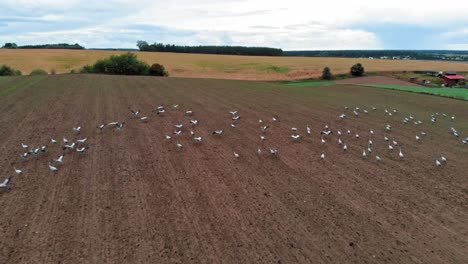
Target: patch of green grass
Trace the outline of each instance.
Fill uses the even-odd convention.
[[[268,72],[272,72],[284,74],[290,72],[290,69],[287,67],[281,67],[272,65],[270,66],[266,66],[264,69],[264,71]]]
[[[468,100],[468,89],[458,88],[432,88],[424,87],[404,86],[382,85],[359,85],[364,86],[380,88],[388,89],[418,93],[446,97],[465,100]]]
[[[291,86],[308,87],[315,87],[326,86],[330,86],[335,84],[336,83],[332,81],[318,80],[309,80],[305,81],[299,81],[289,82],[285,84]]]

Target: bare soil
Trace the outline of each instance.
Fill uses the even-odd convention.
[[[9,190],[0,194],[0,263],[467,263],[468,207],[467,146],[449,134],[450,126],[456,127],[464,138],[468,133],[467,102],[422,95],[347,85],[309,88],[250,82],[192,79],[70,75],[15,78],[0,80],[0,131],[1,145],[0,175],[7,177],[17,167],[24,170],[24,175],[15,177]],[[22,142],[34,146],[46,144],[51,136],[61,139],[64,135],[71,140],[88,136],[89,153],[83,156],[68,152],[57,174],[50,172],[46,164],[63,152],[58,146],[52,146],[44,156],[24,162],[19,157]],[[349,149],[346,153],[338,146],[336,131],[322,146],[319,132],[327,123],[333,131],[351,129],[352,135],[342,136]],[[107,128],[101,133],[94,128],[99,122],[123,121],[127,124],[122,132]],[[149,119],[147,124],[131,118],[129,108],[140,109]],[[201,125],[191,128],[184,112],[191,109]],[[266,141],[260,141],[260,119],[270,126]],[[424,122],[420,127],[400,121],[410,114]],[[373,140],[372,155],[368,160],[361,158],[369,138]],[[290,139],[291,127],[297,127],[304,140],[294,143]],[[238,110],[241,117],[236,128],[230,128],[232,110]],[[384,135],[399,141],[394,152],[389,152]],[[180,138],[172,134],[176,123],[183,123],[186,128]],[[435,159],[444,154],[449,163],[442,168],[435,167]],[[167,105],[167,113],[159,116],[151,112],[159,104]],[[370,113],[353,117],[351,110],[345,107],[367,109]],[[203,143],[197,145],[189,135],[190,128],[203,138]],[[429,123],[430,113],[441,113],[435,126]],[[81,136],[73,136],[72,126],[83,126]],[[266,154],[269,148],[277,148],[280,154],[276,158]],[[216,129],[225,129],[225,134],[217,138],[210,133]],[[429,134],[416,143],[415,135],[422,130]],[[399,111],[391,117],[383,115],[385,109]],[[442,113],[457,116],[455,121],[442,117]],[[397,158],[400,146],[405,155],[404,161]],[[307,136],[304,129],[309,124],[313,135]],[[337,117],[345,111],[349,119],[341,120]],[[390,132],[384,131],[387,122],[393,126]],[[374,154],[382,156],[382,162],[375,162]],[[176,142],[183,143],[183,151],[177,150]],[[324,162],[318,159],[323,150],[326,156]],[[167,133],[174,138],[169,142],[164,139]],[[241,154],[239,159],[234,158],[233,151]],[[256,154],[259,146],[265,154]]]

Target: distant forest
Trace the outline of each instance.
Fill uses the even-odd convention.
[[[33,45],[29,45],[19,46],[15,43],[5,43],[5,45],[1,48],[8,49],[74,49],[81,50],[85,49],[84,47],[76,43],[77,44],[58,43],[60,44],[51,44]]]
[[[307,50],[303,51],[283,51],[283,56],[312,57],[334,57],[357,58],[367,58],[371,57],[377,59],[384,57],[391,59],[394,57],[401,59],[408,58],[406,59],[429,60],[443,60],[468,61],[468,51],[433,50],[314,50],[312,51]]]
[[[282,56],[283,52],[281,49],[264,47],[256,47],[234,46],[182,46],[167,44],[158,43],[150,44],[144,41],[138,41],[137,46],[140,51],[161,52],[188,53],[211,54],[237,55],[260,56]]]

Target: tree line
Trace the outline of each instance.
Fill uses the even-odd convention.
[[[1,47],[4,49],[74,49],[81,50],[86,48],[82,46],[77,43],[73,44],[61,43],[55,44],[51,44],[31,45],[27,45],[19,46],[15,43],[6,43]]]
[[[257,47],[235,46],[182,46],[171,44],[167,44],[159,43],[149,44],[145,41],[138,41],[137,46],[140,51],[161,52],[188,53],[211,54],[237,55],[260,56],[282,56],[283,52],[282,49],[273,48],[265,47]]]

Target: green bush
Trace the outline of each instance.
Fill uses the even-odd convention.
[[[326,80],[330,80],[333,79],[333,76],[329,67],[325,67],[323,70],[322,75],[322,79]]]
[[[36,69],[34,70],[29,74],[33,76],[40,75],[48,75],[47,71],[46,71],[42,69]]]
[[[12,67],[6,65],[2,65],[1,67],[0,65],[0,76],[10,76],[21,75],[21,71],[13,69]]]
[[[362,76],[364,73],[364,67],[359,63],[356,64],[351,67],[351,72],[350,70],[351,75],[356,76]]]
[[[149,70],[149,75],[158,76],[168,77],[169,75],[170,74],[166,71],[164,66],[160,64],[154,63]]]
[[[145,75],[166,76],[170,75],[165,69],[163,65],[157,64],[153,64],[151,68],[147,63],[142,61],[138,60],[136,55],[132,53],[127,53],[120,55],[114,55],[109,58],[99,60],[93,65],[87,65],[83,67],[80,71],[80,73],[93,73],[104,74],[127,75]]]

